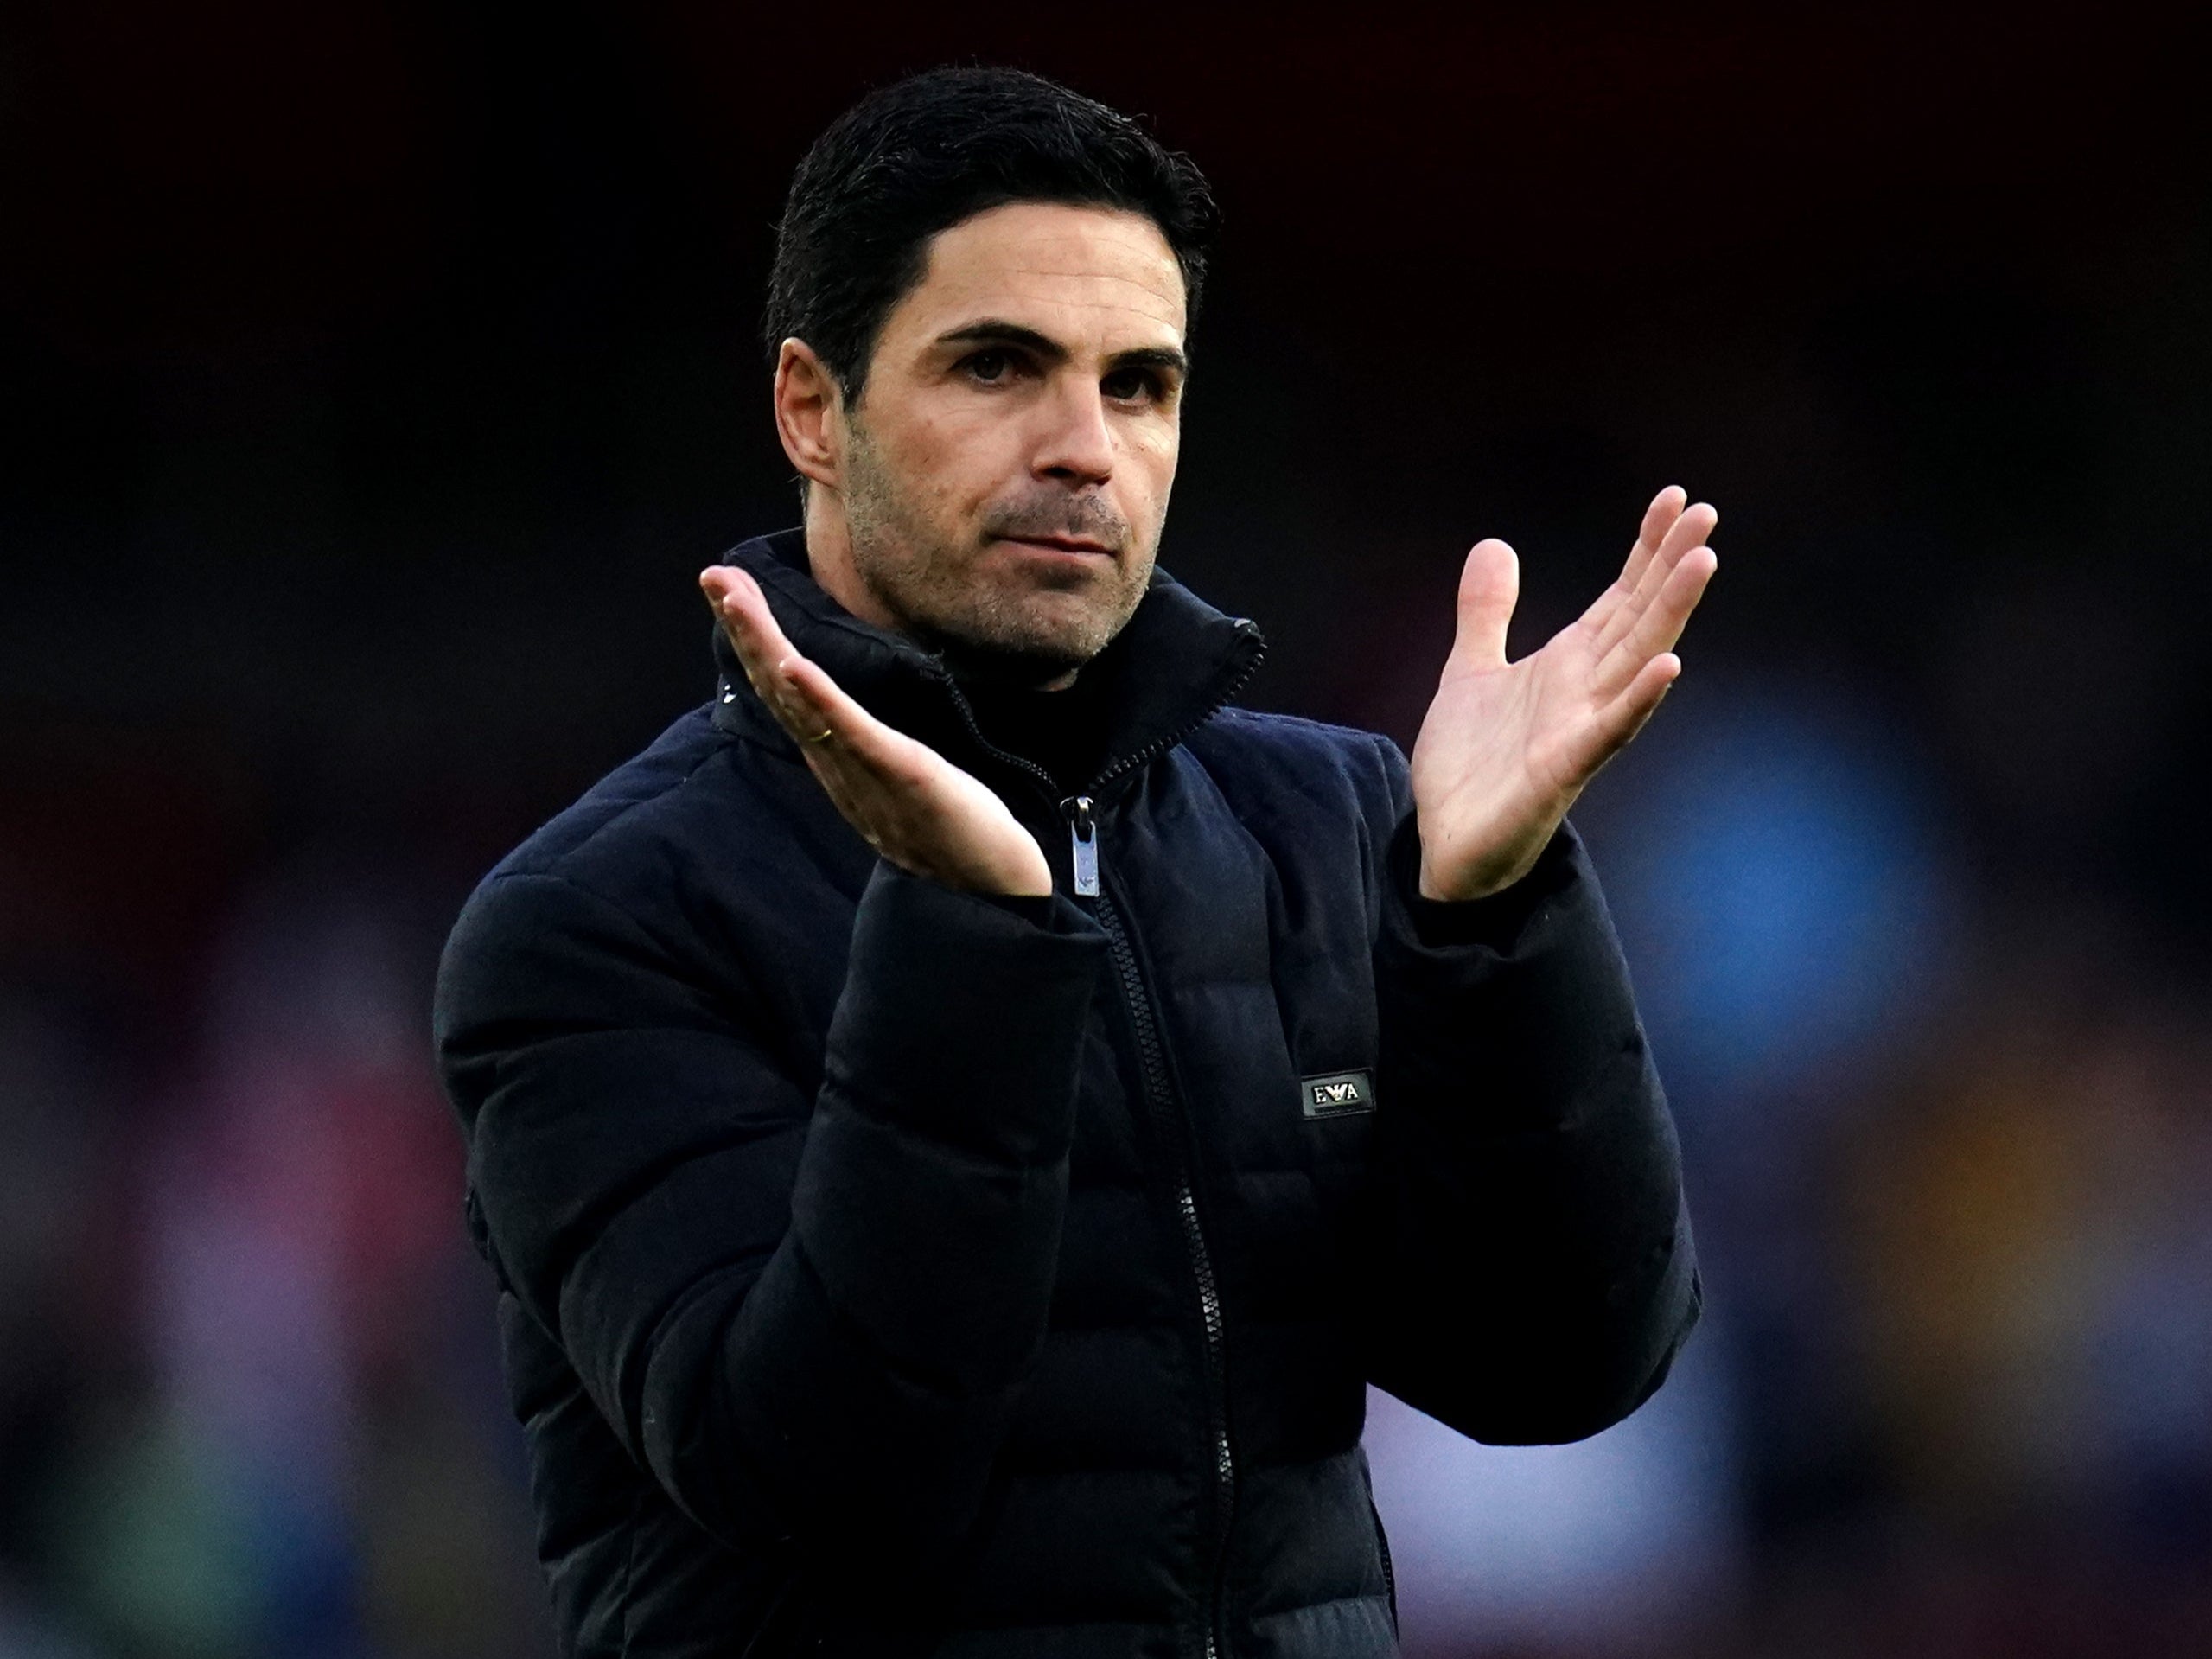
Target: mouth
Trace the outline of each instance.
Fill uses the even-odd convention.
[[[1089,555],[1108,558],[1114,557],[1114,550],[1106,545],[1082,538],[1052,535],[1037,536],[1004,536],[998,539],[1019,546],[1068,554]]]

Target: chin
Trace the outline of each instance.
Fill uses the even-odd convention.
[[[937,646],[955,665],[1030,681],[1054,678],[1084,666],[1102,650],[1126,620],[1093,616],[1081,618],[1007,616],[1002,615],[949,621],[934,630]]]

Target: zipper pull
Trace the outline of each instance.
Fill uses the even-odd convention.
[[[1077,795],[1066,799],[1060,804],[1070,824],[1074,894],[1083,896],[1097,896],[1100,892],[1096,832],[1091,796]]]

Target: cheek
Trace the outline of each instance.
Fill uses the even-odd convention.
[[[915,422],[899,460],[918,497],[931,503],[933,514],[941,519],[976,515],[1003,488],[1010,469],[1020,470],[1008,457],[1019,452],[1019,434],[1010,430],[1010,421],[940,411]]]
[[[1132,486],[1156,512],[1168,498],[1176,469],[1179,452],[1179,433],[1173,428],[1155,428],[1135,436],[1125,449],[1124,466]]]

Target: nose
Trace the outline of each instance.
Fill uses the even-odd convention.
[[[1075,486],[1104,482],[1111,477],[1116,456],[1114,437],[1098,386],[1084,374],[1061,375],[1039,412],[1043,422],[1031,466],[1036,475]]]

